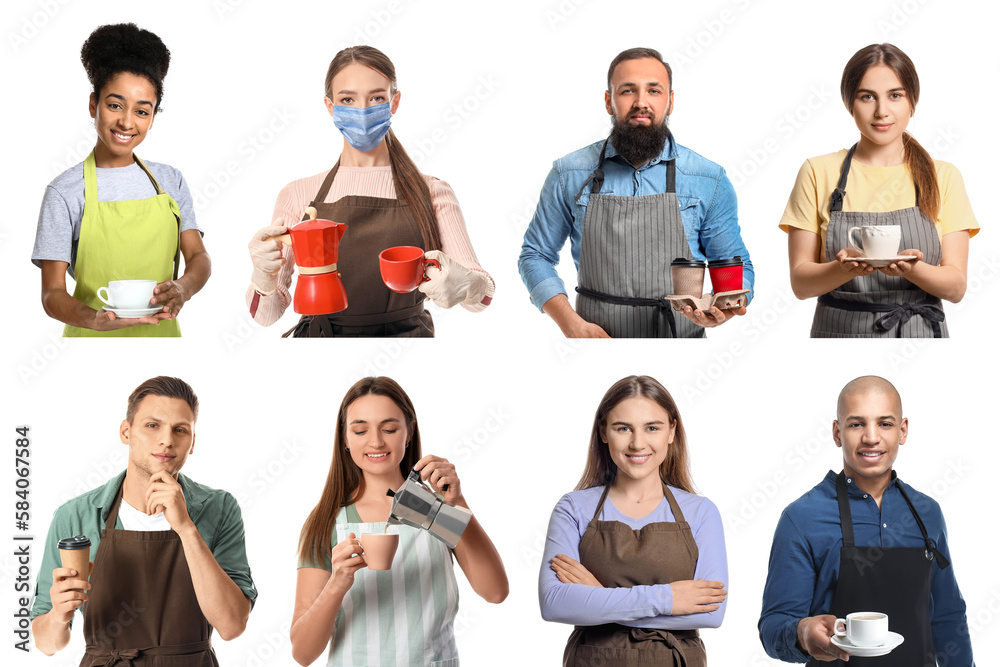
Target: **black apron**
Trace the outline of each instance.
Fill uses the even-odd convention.
[[[949,337],[940,299],[925,292],[904,277],[886,275],[876,270],[868,275],[856,277],[832,291],[818,298],[810,337],[856,337],[867,338],[890,337]],[[847,181],[857,143],[849,151],[843,163],[837,189],[831,194],[830,217],[825,246],[826,260],[833,260],[841,249],[849,247],[848,232],[852,226],[901,225],[901,249],[916,248],[924,252],[924,261],[931,265],[939,265],[942,258],[941,243],[933,221],[924,216],[916,204],[909,208],[886,212],[842,211]]]
[[[693,258],[685,232],[675,188],[676,170],[674,159],[666,161],[666,191],[661,194],[637,196],[620,196],[600,194],[604,181],[603,167],[608,140],[604,141],[597,166],[576,196],[579,200],[588,183],[592,183],[583,223],[576,310],[583,319],[600,326],[612,337],[705,337],[705,330],[682,316],[675,318],[670,302],[664,297],[673,294],[670,261],[677,257]]]
[[[930,595],[935,560],[940,568],[949,567],[949,562],[934,546],[921,519],[894,472],[891,484],[895,484],[909,508],[921,532],[925,545],[920,547],[863,547],[855,544],[846,476],[842,470],[836,480],[843,540],[839,576],[830,613],[842,618],[852,612],[867,611],[886,613],[889,618],[889,630],[903,636],[903,643],[884,656],[863,658],[854,657],[849,664],[839,660],[829,663],[810,659],[809,666],[862,664],[866,667],[935,667],[936,663],[931,627],[931,602]]]
[[[320,218],[348,224],[348,230],[340,243],[338,267],[348,298],[349,308],[339,313],[303,316],[297,325],[283,335],[301,337],[434,337],[434,327],[430,313],[425,310],[423,303],[425,295],[418,290],[406,294],[390,291],[382,281],[378,256],[382,250],[396,246],[424,246],[423,238],[413,214],[404,200],[350,195],[331,203],[324,202],[340,166],[339,161],[327,175],[310,205],[316,209]]]

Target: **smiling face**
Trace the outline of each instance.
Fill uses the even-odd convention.
[[[837,446],[843,449],[845,475],[876,484],[887,484],[900,446],[906,442],[908,422],[901,414],[901,406],[898,397],[891,392],[872,388],[843,396],[838,407],[838,417],[833,426],[833,435]]]
[[[175,477],[193,451],[195,439],[194,423],[195,417],[187,401],[178,398],[149,394],[139,402],[131,424],[127,419],[122,422],[120,429],[120,441],[129,446],[129,471],[135,470],[147,477],[159,471],[165,471]]]
[[[394,114],[397,109],[401,95],[399,91],[392,93],[389,79],[374,69],[357,63],[353,63],[344,67],[333,77],[325,102],[329,113],[333,113],[333,106],[349,106],[359,108],[390,102],[390,111]]]
[[[110,79],[98,94],[91,94],[90,111],[97,133],[97,143],[95,149],[95,157],[98,167],[121,167],[134,163],[133,151],[144,139],[152,123],[157,103],[155,87],[148,78],[123,71]]]
[[[853,118],[864,139],[878,146],[887,146],[897,142],[902,149],[902,136],[908,125],[913,109],[908,94],[899,78],[893,69],[885,65],[877,65],[868,69],[864,75],[854,96],[851,109]]]
[[[666,410],[656,402],[646,397],[639,396],[623,400],[609,411],[602,435],[608,446],[610,455],[620,472],[634,479],[641,479],[651,475],[658,475],[659,468],[665,459],[670,445],[674,438],[675,426]]]
[[[390,397],[372,394],[360,397],[350,404],[346,411],[346,443],[351,458],[365,475],[373,474],[380,476],[400,474],[399,467],[409,440],[409,431],[404,413]]]
[[[641,58],[622,61],[615,69],[611,78],[611,91],[605,93],[606,110],[619,122],[634,126],[647,127],[664,123],[668,115],[672,112],[673,96],[667,71],[663,63],[653,58]]]

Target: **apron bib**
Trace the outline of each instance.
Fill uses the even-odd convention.
[[[450,548],[425,530],[398,525],[399,541],[391,570],[375,571],[364,568],[357,571],[353,585],[344,599],[336,620],[327,665],[331,667],[357,667],[369,665],[460,667],[454,632],[454,622],[458,606],[458,591]],[[387,522],[363,523],[353,505],[341,509],[335,525],[337,543],[347,538],[348,533],[383,532]]]
[[[418,290],[404,294],[393,292],[386,287],[381,278],[378,256],[383,249],[396,246],[410,246],[423,247],[424,241],[412,212],[403,200],[350,195],[331,203],[324,202],[339,168],[339,161],[328,174],[310,205],[316,208],[319,218],[345,223],[349,227],[340,244],[338,266],[348,299],[348,309],[338,313],[303,316],[297,325],[282,336],[307,337],[361,337],[382,336],[405,337],[434,337],[434,328],[430,313],[425,310],[423,303],[425,295]]]
[[[638,585],[668,584],[672,581],[693,580],[698,558],[698,549],[691,530],[669,488],[664,484],[663,491],[674,518],[675,522],[653,522],[636,531],[620,521],[600,521],[599,517],[610,490],[610,484],[605,489],[592,519],[580,542],[580,563],[606,587],[632,587]],[[668,630],[635,628],[615,624],[596,626],[576,626],[569,638],[563,661],[563,667],[705,667],[707,663],[705,648],[697,630]]]
[[[588,179],[592,184],[584,219],[577,293],[576,310],[584,320],[599,325],[612,337],[704,337],[705,329],[680,316],[675,317],[669,301],[665,297],[673,293],[670,263],[676,257],[693,258],[685,233],[675,189],[675,160],[666,161],[666,193],[637,196],[600,195],[604,180],[603,166],[607,144],[605,140],[597,167]]]
[[[862,338],[909,337],[949,337],[940,298],[931,296],[903,277],[888,276],[876,270],[870,275],[856,277],[833,291],[818,298],[811,333],[813,338],[848,337]],[[934,223],[923,215],[918,206],[887,212],[842,211],[843,202],[855,144],[845,158],[837,188],[831,196],[830,218],[825,245],[826,260],[832,260],[841,249],[850,247],[847,233],[851,227],[862,226],[897,225],[901,226],[901,249],[917,248],[925,253],[924,261],[933,266],[939,265],[942,258],[941,244]]]
[[[219,667],[210,640],[212,627],[205,618],[198,603],[180,538],[175,531],[128,531],[115,528],[122,497],[120,487],[100,539],[90,580],[93,586],[83,610],[85,636],[87,648],[79,667]]]
[[[176,201],[162,189],[146,165],[135,155],[135,161],[149,178],[158,194],[145,199],[120,201],[98,201],[95,157],[92,151],[84,162],[85,203],[81,224],[74,275],[76,283],[74,298],[97,310],[105,307],[97,296],[96,290],[114,280],[145,279],[160,282],[177,278],[179,263],[180,212]],[[65,325],[63,335],[67,337],[180,337],[180,328],[176,319],[163,320],[157,325],[142,325],[111,331],[97,331]]]
[[[886,613],[889,617],[889,630],[904,636],[904,641],[887,655],[878,657],[854,658],[848,664],[842,661],[822,662],[810,659],[808,666],[833,665],[847,665],[859,660],[866,667],[933,667],[937,666],[931,631],[931,590],[934,561],[943,569],[949,565],[948,560],[933,547],[923,523],[902,486],[894,476],[893,482],[901,493],[922,533],[925,545],[920,547],[864,547],[855,545],[854,534],[845,473],[841,472],[837,478],[837,493],[843,538],[839,576],[830,613],[840,618],[857,611],[872,611]]]

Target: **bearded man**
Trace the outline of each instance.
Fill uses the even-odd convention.
[[[671,260],[687,259],[697,266],[706,261],[742,265],[742,286],[752,295],[754,275],[748,252],[741,238],[735,191],[721,166],[676,143],[667,125],[674,103],[671,69],[656,49],[634,48],[620,53],[609,66],[605,106],[613,124],[610,136],[557,160],[544,183],[536,211],[526,232],[519,260],[519,270],[533,304],[553,319],[567,337],[704,337],[704,330],[746,313],[746,307],[721,309],[713,305],[703,310],[687,305],[676,320],[666,296],[674,293],[671,278]],[[555,269],[567,238],[578,274],[576,309],[571,307],[564,284]]]

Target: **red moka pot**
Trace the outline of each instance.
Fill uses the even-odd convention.
[[[315,315],[339,312],[348,308],[346,293],[337,268],[337,264],[340,240],[347,229],[346,224],[328,220],[318,219],[302,222],[288,229],[290,233],[272,238],[291,246],[299,275],[294,292],[293,307],[295,312],[302,315]]]

